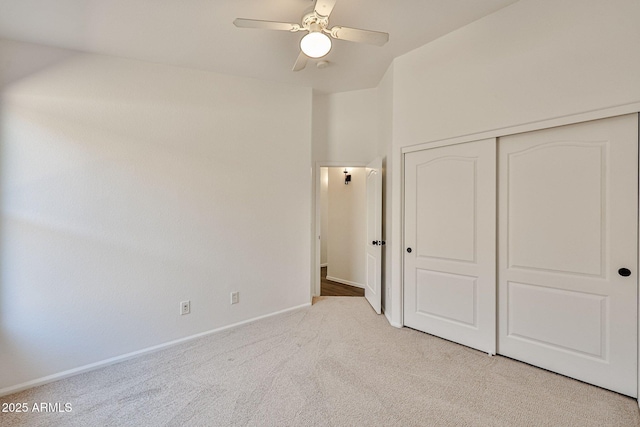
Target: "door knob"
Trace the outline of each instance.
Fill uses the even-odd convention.
[[[372,241],[372,245],[378,245],[378,241],[377,240],[373,240],[375,241]]]
[[[629,269],[625,268],[620,268],[618,271],[619,275],[623,277],[627,277],[631,275],[631,271]]]
[[[407,252],[410,253],[412,252],[412,250],[409,246],[409,248],[407,248]]]

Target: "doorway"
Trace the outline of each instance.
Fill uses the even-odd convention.
[[[320,296],[365,296],[366,262],[364,257],[366,241],[366,185],[365,168],[361,167],[328,166],[320,168],[320,216],[319,220],[320,226],[319,238],[320,242]]]

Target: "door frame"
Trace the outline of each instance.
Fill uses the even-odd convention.
[[[367,162],[318,161],[317,161],[316,160],[313,171],[314,177],[314,203],[312,227],[312,237],[313,259],[311,263],[311,274],[310,293],[311,299],[316,296],[320,296],[321,286],[320,260],[321,254],[320,246],[321,218],[321,205],[320,201],[321,185],[321,168],[326,167],[355,168],[366,168]]]

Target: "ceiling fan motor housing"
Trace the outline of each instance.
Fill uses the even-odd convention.
[[[302,21],[302,27],[310,32],[314,32],[323,31],[328,25],[328,17],[324,17],[319,15],[314,11],[312,11],[303,16]]]

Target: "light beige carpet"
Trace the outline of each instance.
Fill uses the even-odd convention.
[[[266,319],[115,365],[2,398],[0,402],[52,402],[71,403],[73,411],[65,413],[0,414],[0,426],[408,426],[639,426],[640,420],[637,404],[633,399],[502,357],[493,357],[414,330],[392,328],[383,316],[376,316],[363,298],[351,297],[320,298],[312,307]]]

